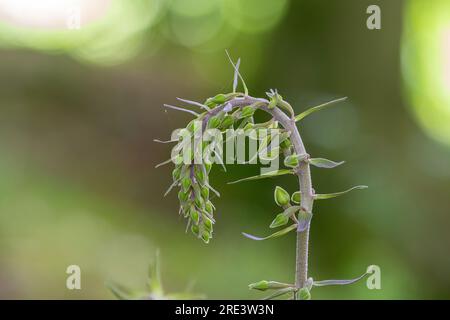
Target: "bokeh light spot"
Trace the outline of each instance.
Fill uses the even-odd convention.
[[[408,2],[405,11],[405,22],[402,43],[402,69],[408,97],[414,114],[418,122],[430,136],[450,146],[450,25],[450,2],[443,0],[436,0],[431,7],[428,1],[419,0]]]

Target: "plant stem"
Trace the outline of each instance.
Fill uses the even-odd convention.
[[[262,102],[261,109],[272,115],[274,119],[280,123],[287,131],[291,132],[290,138],[296,154],[301,155],[307,154],[301,137],[295,122],[295,120],[286,115],[282,110],[277,107],[270,109],[268,108],[269,100],[246,96],[239,98],[235,98],[227,102],[233,107],[245,106],[257,102]],[[306,284],[308,277],[308,261],[309,237],[310,223],[304,231],[297,230],[296,251],[296,260],[295,285],[297,289],[303,288]],[[306,211],[311,213],[314,199],[313,197],[314,193],[311,181],[310,167],[308,162],[302,161],[297,168],[294,169],[299,181],[299,187],[301,195],[301,207]],[[207,118],[221,111],[226,105],[222,105],[212,110],[206,117]]]
[[[299,289],[304,287],[308,278],[308,261],[309,239],[309,233],[310,225],[308,224],[307,228],[303,231],[297,231],[296,252],[295,286]],[[309,163],[303,161],[295,171],[299,181],[299,187],[301,194],[301,207],[308,212],[312,212],[313,200],[313,193]],[[270,112],[279,123],[287,130],[291,132],[291,140],[295,150],[298,155],[306,154],[305,148],[297,127],[294,120],[290,118],[278,108],[272,109],[272,110],[265,108],[265,111]]]

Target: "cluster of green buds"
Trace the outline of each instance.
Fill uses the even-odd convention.
[[[202,130],[203,122],[196,118],[188,124],[186,128],[180,132],[178,144],[172,149],[172,156],[175,156],[175,167],[172,173],[173,182],[172,186],[178,185],[180,189],[178,193],[178,198],[180,202],[180,214],[188,219],[188,226],[193,234],[207,243],[212,237],[215,207],[210,200],[210,191],[217,192],[209,185],[209,174],[213,164],[203,161],[203,148],[209,149],[209,142],[202,142]]]
[[[266,135],[255,138],[260,140],[258,153],[262,159],[264,154],[270,159],[279,155],[280,149],[280,143],[283,143],[282,151],[287,152],[292,148],[289,139],[290,132],[278,128],[278,122],[273,120],[255,125],[253,116],[261,102],[240,106],[236,108],[227,105],[229,100],[238,97],[243,97],[242,93],[229,93],[227,94],[219,94],[208,99],[201,105],[206,111],[198,115],[183,129],[179,130],[176,139],[178,143],[173,147],[171,160],[176,164],[172,173],[173,183],[168,191],[177,186],[181,187],[178,193],[180,204],[180,214],[188,219],[188,226],[194,235],[201,239],[207,244],[212,237],[213,227],[215,222],[214,215],[215,208],[210,199],[210,195],[215,194],[219,196],[218,192],[213,189],[209,183],[209,174],[213,163],[217,162],[223,165],[222,158],[222,147],[223,141],[219,139],[209,139],[204,135],[213,128],[221,136],[229,129],[242,129],[244,133],[258,128],[277,129],[277,144],[273,143],[274,135]],[[191,101],[180,99],[181,101],[194,104],[199,104]],[[171,162],[167,161],[162,164]]]
[[[188,226],[190,225],[192,233],[207,243],[212,236],[213,226],[215,222],[213,216],[214,206],[209,199],[210,195],[210,188],[208,182],[208,174],[212,165],[182,164],[178,164],[173,171],[173,175],[174,181],[179,181],[180,187],[178,194],[178,198],[180,202],[180,212],[184,217],[188,219]]]
[[[283,212],[277,214],[273,220],[269,227],[274,228],[286,226],[291,221],[291,225],[266,237],[258,237],[244,233],[245,236],[253,240],[265,240],[279,237],[285,235],[293,230],[304,231],[307,227],[311,220],[313,215],[305,210],[300,206],[301,200],[301,194],[299,190],[290,195],[283,187],[276,186],[274,193],[274,199],[276,204],[283,209]],[[370,272],[369,269],[365,273],[356,278],[347,280],[327,280],[317,281],[312,278],[308,278],[304,287],[299,288],[292,284],[275,281],[262,280],[249,285],[249,289],[261,291],[272,291],[272,293],[264,299],[272,299],[289,294],[294,295],[300,300],[311,300],[311,291],[313,287],[317,287],[333,285],[346,285],[354,283],[364,278]],[[354,189],[359,189],[362,187],[358,186],[342,192],[324,195],[318,195],[317,199],[326,199],[342,195]]]
[[[258,237],[244,232],[243,235],[253,240],[265,240],[280,237],[294,230],[296,230],[300,232],[306,229],[312,218],[312,213],[307,211],[300,206],[301,198],[301,193],[297,191],[290,195],[286,190],[279,186],[276,186],[274,193],[274,199],[276,204],[283,209],[283,212],[277,214],[268,228],[273,228],[284,227],[283,229],[264,237]],[[293,222],[289,226],[285,227],[289,222]]]

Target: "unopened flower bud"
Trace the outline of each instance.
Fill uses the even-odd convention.
[[[179,197],[180,202],[184,202],[188,200],[189,198],[189,192],[185,192],[182,190],[180,190],[178,194],[178,199]]]
[[[252,116],[254,114],[255,110],[252,106],[247,106],[243,108],[240,115],[240,118],[244,118]]]
[[[204,171],[203,173],[203,168],[201,167],[196,167],[195,172],[195,176],[198,182],[203,182],[205,178]]]
[[[230,115],[226,115],[222,121],[221,126],[222,129],[226,129],[230,127],[234,124],[234,117]]]
[[[292,287],[292,285],[275,281],[273,281],[261,280],[261,281],[254,283],[253,283],[249,285],[249,289],[253,289],[263,291],[265,291],[269,289],[278,289]]]
[[[299,204],[301,201],[301,195],[300,191],[297,191],[293,193],[291,197],[291,201],[297,204]]]
[[[204,228],[209,231],[212,231],[213,225],[212,221],[205,215],[202,216]]]
[[[205,210],[211,215],[213,214],[213,206],[211,202],[212,201],[207,201],[209,202],[206,202],[205,206]]]
[[[278,186],[276,186],[274,193],[274,198],[277,205],[281,207],[288,205],[290,200],[290,197],[288,192],[282,188]]]
[[[270,225],[270,228],[274,228],[282,226],[288,223],[289,219],[284,213],[281,213],[277,215]]]
[[[209,188],[205,186],[204,185],[201,189],[201,194],[204,199],[208,199],[209,197]]]
[[[199,220],[199,213],[194,209],[196,208],[191,208],[190,213],[191,220],[196,224],[198,224]]]
[[[221,119],[219,117],[215,116],[214,116],[210,118],[208,122],[208,128],[212,128],[211,129],[219,127],[221,123]]]
[[[244,126],[244,130],[246,131],[254,128],[254,124],[249,122],[250,123],[248,123]]]
[[[191,185],[191,179],[188,177],[184,177],[181,182],[182,187],[184,191],[187,191]]]
[[[269,103],[268,105],[268,109],[272,109],[275,108],[276,104],[277,104],[277,100],[272,98]]]
[[[221,104],[227,101],[227,99],[226,95],[222,94],[218,94],[212,98],[211,101],[217,104]]]
[[[205,206],[205,202],[204,202],[203,198],[199,197],[196,197],[195,200],[195,205],[199,208],[203,208]]]
[[[261,280],[261,281],[254,283],[253,283],[249,285],[249,289],[253,289],[257,290],[264,291],[268,289],[269,289],[269,282],[266,280]]]
[[[285,166],[293,168],[297,167],[299,164],[298,155],[297,157],[296,153],[285,158],[284,161]]]
[[[192,225],[191,230],[194,235],[198,236],[199,232],[199,227],[196,225]]]
[[[287,149],[291,147],[292,143],[291,143],[290,139],[286,139],[284,140],[280,143],[280,147],[283,149]]]
[[[178,180],[180,178],[181,168],[182,167],[178,166],[172,171],[173,180]]]
[[[202,240],[206,243],[209,243],[209,239],[211,238],[211,234],[207,231],[203,231],[201,236]]]
[[[311,299],[311,295],[309,290],[307,289],[309,288],[304,287],[299,290],[298,295],[300,300],[309,300]]]

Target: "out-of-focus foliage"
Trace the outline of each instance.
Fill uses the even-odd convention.
[[[268,0],[109,0],[47,0],[37,2],[33,0],[0,0],[0,40],[0,46],[13,47],[25,47],[48,52],[64,52],[86,61],[102,64],[114,64],[126,61],[134,56],[141,50],[154,53],[166,41],[202,51],[215,51],[230,47],[240,34],[250,34],[257,35],[272,29],[279,23],[286,12],[289,0],[272,1]]]
[[[408,97],[410,99],[414,114],[420,125],[433,137],[440,141],[450,145],[450,98],[450,2],[445,0],[433,1],[432,5],[426,0],[409,1],[405,8],[404,31],[402,47],[403,77],[405,81]]]

